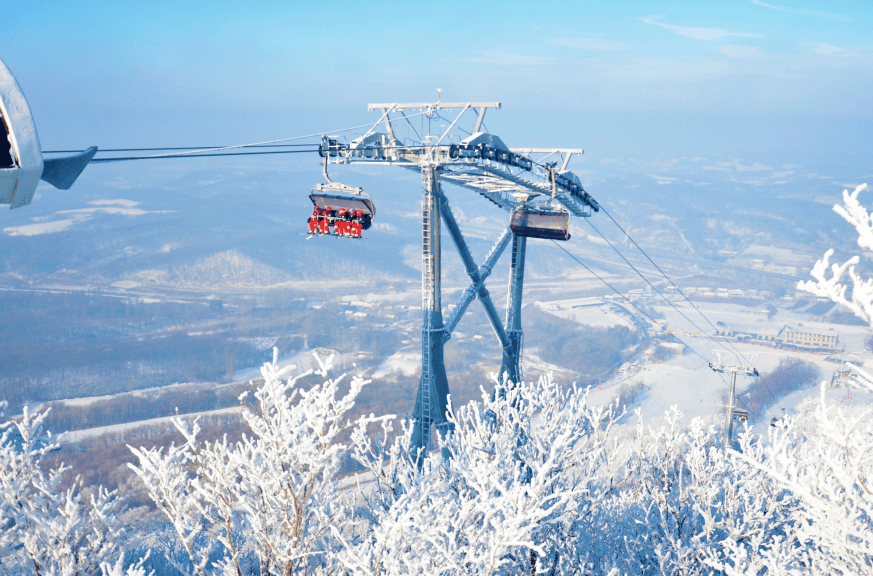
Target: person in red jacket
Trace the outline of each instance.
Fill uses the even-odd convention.
[[[341,208],[338,213],[338,216],[334,226],[334,233],[338,236],[343,236],[347,234],[347,213],[346,209]]]
[[[321,221],[321,234],[330,234],[331,232],[330,225],[331,227],[330,214],[332,210],[330,206],[327,206],[324,211],[323,218]]]
[[[361,210],[355,210],[355,218],[351,224],[352,228],[351,235],[352,237],[361,238],[362,227],[361,220],[363,213]]]
[[[309,234],[316,234],[319,229],[319,210],[317,206],[314,206],[312,214],[308,220],[308,228]]]
[[[355,210],[347,210],[345,217],[345,228],[344,228],[346,236],[353,236],[354,232]]]

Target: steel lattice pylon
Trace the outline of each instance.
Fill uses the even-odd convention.
[[[367,133],[346,144],[331,136],[325,136],[319,149],[327,164],[359,163],[395,165],[420,171],[422,179],[421,207],[422,237],[422,300],[421,375],[413,415],[415,422],[413,437],[414,446],[427,452],[432,444],[434,429],[444,434],[450,427],[447,417],[449,387],[444,364],[444,347],[473,298],[480,300],[502,349],[501,377],[513,382],[520,381],[523,338],[521,311],[527,236],[513,223],[499,238],[481,266],[476,264],[441,187],[446,182],[475,191],[506,211],[531,210],[534,215],[556,210],[582,217],[599,210],[599,205],[584,190],[577,176],[566,169],[571,156],[583,152],[578,149],[508,148],[498,137],[483,130],[485,110],[501,108],[498,102],[445,103],[441,101],[433,103],[403,103],[369,104],[369,110],[381,110],[382,116]],[[441,234],[443,224],[457,249],[471,282],[444,322],[441,293]],[[484,283],[511,239],[512,249],[507,307],[503,322]],[[401,143],[391,114],[400,115],[418,138]],[[461,110],[446,129],[434,132],[431,128],[432,120],[444,120],[441,110]],[[476,113],[472,131],[461,133],[458,124],[469,110]],[[418,110],[422,120],[422,132],[418,133],[405,114],[405,110]],[[385,133],[376,131],[384,123]]]

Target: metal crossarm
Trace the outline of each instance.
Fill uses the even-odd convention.
[[[392,108],[397,111],[414,110],[439,109],[455,109],[468,108],[501,109],[501,102],[438,102],[434,103],[374,103],[368,104],[368,111],[378,110]]]

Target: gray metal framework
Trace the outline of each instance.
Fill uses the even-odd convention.
[[[431,103],[370,103],[367,109],[381,111],[381,117],[366,133],[346,144],[336,137],[325,135],[319,150],[327,163],[338,164],[360,163],[393,165],[420,171],[422,180],[421,212],[422,232],[422,301],[421,376],[414,409],[414,446],[427,452],[431,446],[433,430],[445,433],[450,427],[447,417],[449,387],[444,364],[444,346],[474,298],[481,302],[503,352],[501,376],[510,382],[520,382],[523,333],[521,322],[522,295],[527,238],[505,230],[481,265],[476,264],[441,187],[446,182],[476,192],[508,212],[522,206],[566,211],[580,217],[587,217],[600,206],[583,190],[578,177],[567,169],[571,156],[584,153],[581,149],[551,148],[509,148],[496,136],[485,130],[484,119],[487,109],[500,109],[500,102],[443,102]],[[471,282],[444,322],[441,293],[441,241],[443,224],[462,260]],[[484,283],[511,240],[512,250],[507,308],[502,321]],[[405,111],[416,111],[422,125],[421,133],[415,128]],[[462,130],[459,123],[465,118],[473,121],[472,131]],[[398,136],[401,127],[415,134],[401,142]],[[452,121],[441,116],[444,110],[459,111]]]
[[[759,376],[758,370],[751,366],[751,357],[748,364],[744,366],[723,363],[721,351],[716,351],[718,360],[714,363],[710,363],[709,366],[713,371],[724,373],[730,373],[730,382],[725,425],[725,444],[727,448],[731,448],[733,435],[736,395],[736,382],[737,374],[741,374],[749,376]]]

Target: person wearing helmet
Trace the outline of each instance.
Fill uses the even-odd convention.
[[[347,231],[347,224],[346,219],[347,213],[346,209],[342,208],[338,211],[338,216],[334,226],[334,233],[338,236],[342,236],[346,235]]]
[[[330,230],[331,224],[330,217],[332,209],[330,206],[327,206],[324,211],[324,216],[321,223],[321,234],[331,234],[331,228]]]
[[[319,228],[319,210],[317,206],[314,206],[313,211],[311,215],[308,219],[308,228],[309,234],[314,234],[318,232]]]
[[[355,210],[347,210],[345,217],[345,226],[346,236],[353,236],[354,232]]]
[[[361,233],[362,229],[361,220],[360,220],[363,214],[362,210],[355,210],[355,219],[352,225],[353,229],[352,232],[352,236],[357,238],[361,238]]]

